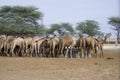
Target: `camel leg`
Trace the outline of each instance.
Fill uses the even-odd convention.
[[[80,58],[80,49],[78,47],[78,52],[77,55],[78,53],[78,58]]]
[[[21,54],[23,57],[24,55],[24,49],[22,47]]]
[[[37,44],[35,44],[35,56],[37,57],[38,56],[37,53],[37,46],[36,48]]]
[[[55,57],[55,44],[53,44],[52,51],[52,57]]]
[[[4,53],[6,57],[6,55],[9,56],[11,55],[9,54],[7,44],[4,48]]]
[[[28,47],[27,43],[25,47],[26,56],[28,56],[28,50],[26,49],[28,49],[27,45]]]
[[[44,48],[42,46],[40,52],[41,52],[41,56],[44,57]]]
[[[87,51],[84,50],[84,57],[87,58]]]
[[[15,46],[14,44],[11,50],[12,56],[15,56],[14,52]]]
[[[2,56],[2,48],[0,48],[0,56]]]
[[[1,50],[0,51],[0,56],[3,56],[3,54]]]
[[[37,50],[38,53],[39,58],[40,56],[40,48],[38,43],[37,47],[38,51]]]
[[[87,53],[88,58],[91,58],[91,53],[92,51],[89,47],[88,49],[88,55]]]
[[[22,48],[21,53],[23,57],[24,55],[24,43],[22,43],[22,47],[21,50]]]
[[[7,49],[6,54],[9,58],[10,55],[10,51],[11,50]]]
[[[53,57],[53,49],[50,45],[50,51],[48,55],[49,57]]]
[[[65,58],[69,57],[68,56],[69,49],[67,47],[67,49],[65,53]]]
[[[45,52],[46,52],[44,47],[43,50],[43,56],[46,57]]]
[[[52,50],[50,46],[50,51],[48,55],[49,57],[53,57]]]
[[[95,48],[95,57],[98,57],[98,53],[100,46],[101,45],[97,45]]]
[[[84,58],[84,52],[82,48],[81,51],[81,57]]]
[[[73,58],[72,51],[73,48],[71,46],[70,51],[70,57]]]
[[[83,48],[83,52],[84,58],[87,58],[87,49],[85,48]]]
[[[58,52],[59,52],[57,47],[55,47],[54,54],[55,52],[55,57],[58,57]]]
[[[61,50],[61,56],[64,56],[63,52],[64,46],[64,45],[63,43]]]
[[[55,51],[54,53],[55,47],[53,47],[52,52],[52,56],[55,57]]]
[[[39,56],[42,57],[42,49],[39,45]]]
[[[21,49],[22,51],[21,47],[21,45],[18,50],[17,56],[22,56],[21,53]]]
[[[94,51],[96,55],[96,57],[98,57],[97,50],[97,48],[95,48]]]
[[[101,51],[100,57],[104,57],[103,53],[103,49],[102,46],[100,47]]]
[[[89,55],[88,53],[88,58],[91,58],[92,56],[93,49],[92,51],[91,49]]]
[[[30,57],[32,57],[34,52],[34,46],[31,46],[31,52],[29,54]]]
[[[89,50],[90,49],[86,48],[86,58],[88,58]]]

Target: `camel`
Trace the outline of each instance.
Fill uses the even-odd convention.
[[[24,52],[24,47],[25,49],[24,43],[24,39],[20,37],[16,38],[15,38],[13,42],[11,52],[12,52],[12,56],[23,56]],[[14,52],[17,47],[18,47],[16,55],[15,53],[16,52]]]
[[[96,57],[99,55],[97,53],[99,49],[101,50],[100,57],[101,57],[105,56],[103,54],[103,48],[102,47],[104,42],[106,42],[106,38],[103,39],[103,37],[99,37],[96,39],[91,36],[88,36],[86,39],[86,44],[87,52],[87,56],[91,57],[89,56],[91,56],[91,52],[95,53]]]
[[[68,55],[69,50],[70,52],[70,56],[72,59],[72,50],[74,45],[74,41],[72,37],[70,36],[66,36],[62,38],[61,39],[59,43],[59,54],[64,55],[66,58]],[[65,56],[64,53],[65,52],[63,52],[66,48]]]
[[[78,41],[77,39],[76,45],[79,49],[78,56],[83,57],[81,58],[86,57],[87,57],[86,54],[86,41],[84,37],[82,36],[84,35],[80,35]]]
[[[38,52],[38,56],[42,56],[41,53],[42,50],[41,47],[44,42],[42,42],[46,39],[42,38],[38,38],[40,39],[37,41],[36,40],[37,44],[36,48],[38,49],[36,49],[37,51],[36,55]]]
[[[3,56],[4,55],[3,52],[4,46],[6,39],[6,35],[0,35],[0,55]]]
[[[30,55],[32,50],[33,38],[31,37],[26,37],[25,39],[24,37],[25,44],[25,48],[26,56]]]
[[[43,57],[48,57],[49,56],[50,46],[50,38],[48,37],[45,38],[44,37],[40,45],[40,53],[41,53]]]
[[[11,54],[10,50],[12,49],[12,45],[14,41],[14,38],[15,40],[16,36],[7,36],[7,38],[4,45],[4,52],[7,56],[11,56]]]
[[[103,40],[103,38],[99,36],[96,40],[95,38],[96,42],[96,46],[94,47],[98,48],[94,50],[96,50],[96,57],[97,55],[97,51],[98,53],[97,49],[101,51],[100,53],[100,57],[104,57],[103,52],[103,45],[104,41],[105,41],[107,40]]]
[[[50,39],[50,44],[49,42],[50,46],[50,53],[49,53],[52,57],[56,57],[57,55],[55,53],[56,51],[54,50],[58,50],[59,40],[58,36],[57,38],[56,35],[54,35],[54,37]]]
[[[32,49],[31,57],[32,56],[34,55],[35,56],[40,56],[40,46],[43,40],[43,39],[37,36],[33,38]]]
[[[87,57],[91,57],[91,52],[95,53],[97,55],[95,48],[96,41],[93,37],[89,35],[86,39],[86,43],[87,55],[86,53]]]

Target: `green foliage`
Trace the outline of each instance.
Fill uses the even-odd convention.
[[[67,23],[61,23],[61,27],[70,32],[70,34],[74,34],[74,30],[71,24]]]
[[[98,22],[97,22],[93,20],[86,20],[86,21],[78,23],[76,29],[77,31],[78,29],[80,33],[84,34],[88,34],[93,36],[102,34],[103,33],[99,31],[100,29]]]
[[[44,25],[38,25],[37,29],[36,30],[36,34],[46,34],[47,32],[47,30]]]
[[[48,31],[49,34],[52,34],[56,31],[60,31],[58,30],[62,27],[58,24],[52,24],[51,23],[50,28]]]
[[[73,29],[71,24],[67,23],[62,23],[58,24],[51,24],[50,28],[48,32],[49,34],[53,34],[56,30],[58,34],[61,35],[62,35],[68,31],[71,35],[72,34],[74,33],[74,29]]]
[[[108,24],[110,24],[115,27],[112,28],[115,30],[120,30],[120,18],[118,17],[113,17],[109,18],[109,20]]]
[[[7,34],[35,34],[40,32],[38,30],[39,26],[37,21],[43,17],[43,14],[40,12],[39,12],[37,8],[33,7],[29,7],[15,6],[2,6],[4,7],[0,7],[0,34],[4,34],[2,33]]]

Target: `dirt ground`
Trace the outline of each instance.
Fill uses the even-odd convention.
[[[119,57],[120,59],[119,53],[106,53],[104,58],[92,58],[88,59],[78,58],[71,58],[73,59],[67,58],[42,58],[36,57],[38,58],[22,57],[0,57],[0,80],[120,80],[120,62]]]

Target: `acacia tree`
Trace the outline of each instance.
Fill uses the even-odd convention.
[[[119,41],[120,37],[120,18],[118,17],[110,17],[109,20],[108,24],[110,24],[114,27],[111,28],[115,31],[116,31],[117,41],[118,42],[120,43]]]
[[[62,36],[68,33],[73,34],[74,34],[74,30],[71,24],[67,23],[61,23],[59,24],[52,24],[50,25],[50,29],[48,31],[49,34],[54,34],[52,33],[56,32],[61,36]]]
[[[41,19],[43,16],[43,14],[42,13],[38,11],[38,9],[34,7],[30,7],[16,6],[2,6],[4,7],[0,7],[0,34],[4,34],[2,33],[7,34],[34,34],[39,33],[38,29],[40,26],[37,21]]]
[[[85,20],[85,21],[78,23],[77,22],[76,30],[80,31],[79,32],[79,33],[84,34],[88,34],[92,36],[94,36],[104,34],[100,31],[100,27],[97,21],[91,20]]]

